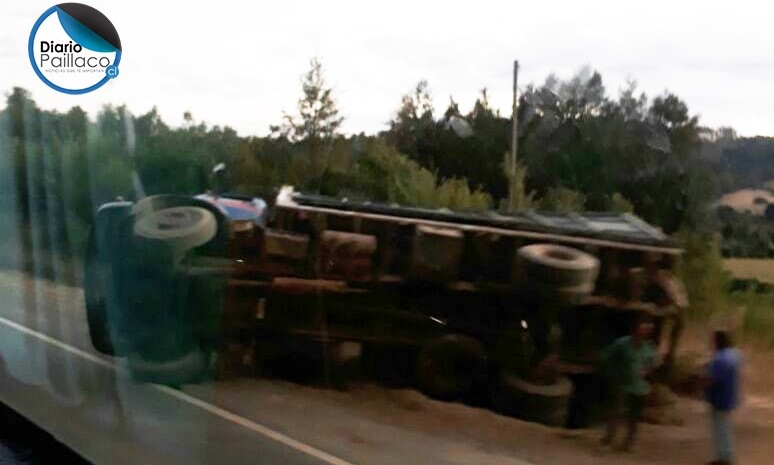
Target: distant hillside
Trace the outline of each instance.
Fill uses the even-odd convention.
[[[774,204],[774,195],[769,190],[763,189],[758,189],[749,188],[742,189],[723,195],[719,203],[726,206],[730,207],[739,212],[747,212],[762,216],[765,212],[768,204]]]
[[[774,138],[770,137],[724,139],[703,143],[703,158],[710,164],[717,177],[721,191],[727,193],[747,188],[762,188],[771,186],[771,182],[774,178]]]

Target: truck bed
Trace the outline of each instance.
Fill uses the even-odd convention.
[[[609,241],[624,244],[656,247],[662,249],[672,249],[671,253],[678,253],[679,248],[676,242],[657,228],[631,214],[588,212],[580,214],[576,213],[552,213],[528,211],[506,215],[493,211],[474,211],[466,212],[443,209],[431,209],[344,199],[293,192],[291,187],[285,187],[278,197],[277,207],[307,209],[378,216],[384,219],[392,218],[396,221],[409,220],[496,229],[514,232],[525,232]]]

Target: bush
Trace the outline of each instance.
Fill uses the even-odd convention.
[[[565,213],[570,212],[580,212],[584,210],[587,196],[577,191],[562,187],[548,189],[545,195],[539,200],[538,205],[541,210]]]
[[[465,179],[453,178],[439,182],[434,174],[391,147],[378,140],[371,140],[367,144],[363,153],[354,157],[353,166],[342,165],[325,173],[320,191],[325,194],[355,199],[376,201],[432,208],[446,208],[458,210],[486,209],[491,207],[491,197],[480,189],[472,190]]]
[[[479,190],[472,191],[464,179],[455,178],[446,180],[438,187],[435,194],[436,200],[436,206],[459,210],[482,210],[491,208],[491,197],[483,191]]]
[[[611,196],[610,203],[610,209],[615,212],[624,213],[634,213],[634,207],[632,203],[628,200],[621,194],[616,192]]]
[[[696,316],[707,317],[723,309],[726,302],[730,278],[729,273],[724,269],[718,240],[713,234],[682,231],[675,236],[685,252],[678,266],[678,274],[685,286],[690,298],[692,313]]]

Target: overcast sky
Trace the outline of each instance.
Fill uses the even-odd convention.
[[[452,94],[464,112],[470,108],[481,88],[488,87],[491,103],[509,115],[512,60],[518,58],[521,64],[520,83],[542,82],[550,71],[567,78],[586,64],[601,72],[609,93],[616,94],[630,77],[651,97],[668,90],[682,97],[705,126],[731,125],[742,135],[774,135],[774,4],[766,1],[530,1],[337,1],[243,1],[193,2],[88,0],[114,23],[124,45],[119,77],[93,93],[79,96],[62,95],[40,83],[29,63],[26,50],[31,27],[39,15],[53,3],[39,0],[4,0],[0,9],[0,90],[7,93],[14,85],[27,88],[42,108],[63,110],[78,104],[93,115],[103,103],[125,104],[137,115],[156,105],[167,123],[179,125],[186,110],[209,124],[230,125],[242,135],[266,135],[269,125],[278,123],[283,110],[293,111],[300,92],[300,78],[312,56],[320,57],[345,119],[344,129],[347,133],[380,131],[398,107],[401,94],[409,92],[419,79],[428,79],[437,109],[444,110]]]

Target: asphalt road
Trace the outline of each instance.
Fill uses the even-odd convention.
[[[330,454],[280,431],[167,386],[134,383],[130,380],[120,361],[96,354],[89,345],[78,291],[25,283],[19,275],[12,276],[19,281],[0,285],[0,401],[41,427],[83,457],[95,464],[185,464],[210,463],[227,464],[250,463],[316,465],[320,464],[349,465],[347,460]]]

